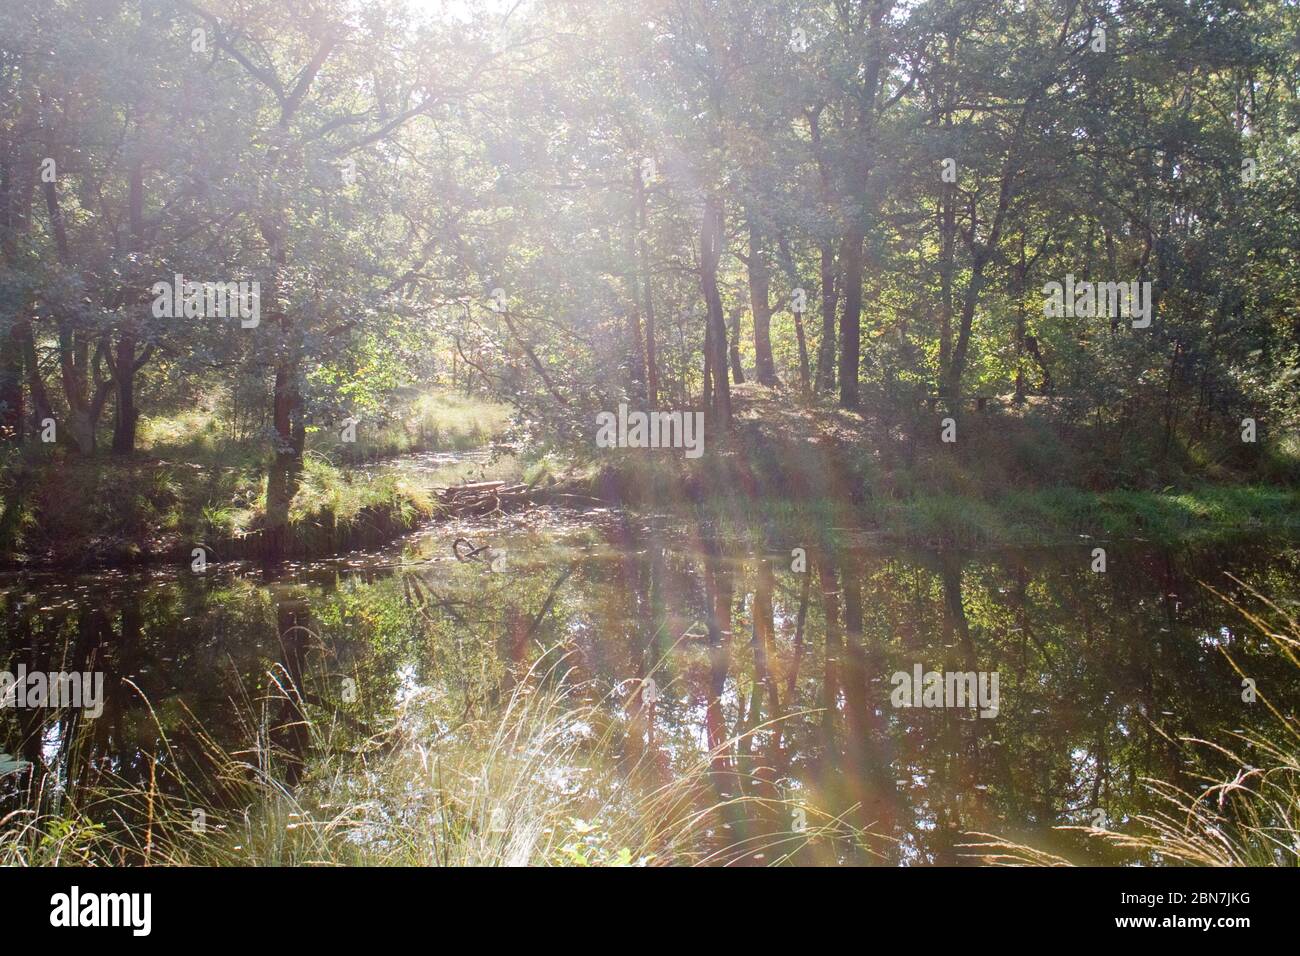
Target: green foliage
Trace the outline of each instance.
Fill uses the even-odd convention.
[[[343,0],[313,6],[217,3],[211,8],[116,5],[90,20],[76,4],[26,4],[2,13],[0,143],[16,184],[0,243],[0,404],[33,403],[40,383],[64,444],[90,456],[113,415],[118,456],[138,450],[248,471],[270,456],[276,496],[264,503],[272,525],[287,522],[302,456],[315,450],[339,466],[417,450],[469,448],[502,433],[505,404],[476,419],[484,395],[515,408],[515,438],[589,455],[593,412],[635,403],[686,409],[704,398],[705,314],[724,324],[736,370],[752,380],[771,356],[776,375],[766,416],[828,396],[834,375],[858,380],[856,412],[882,429],[921,435],[944,410],[963,418],[973,399],[1015,412],[965,433],[957,461],[907,462],[918,487],[956,495],[991,494],[990,482],[1134,489],[1297,477],[1297,182],[1295,5],[1273,2],[1174,9],[1151,1],[1105,11],[1054,0],[1021,11],[961,2],[859,4],[647,3],[596,8],[565,2],[441,21],[399,0],[383,0],[361,17]],[[254,278],[262,284],[260,323],[154,316],[151,284],[181,272],[197,281]],[[1156,302],[1152,325],[1050,314],[1042,289],[1069,274],[1091,281],[1150,281]],[[906,494],[909,475],[858,450],[852,469],[889,497]],[[722,225],[716,270],[697,255],[713,214]],[[35,188],[47,151],[59,166],[49,197]],[[1008,463],[1000,477],[971,466],[997,456]],[[1258,443],[1238,440],[1245,417],[1258,422]],[[359,421],[356,443],[337,440],[346,420]],[[808,301],[796,332],[794,289]],[[209,33],[206,49],[191,49],[193,29]],[[121,407],[127,383],[138,408]]]

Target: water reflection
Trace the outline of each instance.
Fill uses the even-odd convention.
[[[1262,546],[1225,555],[1112,549],[1105,574],[1091,571],[1090,549],[966,555],[863,549],[793,555],[726,544],[703,533],[612,524],[496,537],[510,557],[505,571],[449,557],[450,534],[428,534],[397,555],[287,567],[272,579],[228,567],[207,574],[0,578],[0,659],[4,669],[104,671],[108,699],[97,721],[73,711],[0,710],[0,749],[33,765],[0,781],[0,813],[31,804],[39,780],[46,800],[68,800],[103,774],[162,789],[181,779],[207,780],[213,806],[230,796],[208,775],[211,747],[246,751],[250,767],[276,761],[292,787],[313,755],[305,721],[328,711],[342,748],[384,726],[414,688],[430,688],[466,721],[489,715],[531,665],[566,652],[597,697],[609,691],[628,722],[616,758],[649,787],[706,758],[718,797],[748,796],[718,825],[717,845],[745,845],[740,862],[764,863],[788,853],[801,862],[962,864],[969,832],[997,832],[1081,862],[1111,860],[1097,843],[1055,826],[1098,822],[1117,828],[1150,805],[1140,783],[1149,776],[1189,786],[1203,752],[1182,738],[1223,739],[1230,731],[1268,725],[1265,709],[1242,701],[1241,680],[1218,649],[1223,646],[1285,712],[1295,709],[1298,680],[1199,580],[1233,591],[1225,571],[1283,602],[1297,598],[1297,551]],[[990,720],[967,708],[893,706],[891,674],[922,670],[998,673],[1001,710]],[[872,837],[830,846],[802,847],[801,825],[831,818]]]

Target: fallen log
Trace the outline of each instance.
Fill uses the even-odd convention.
[[[443,515],[453,517],[480,516],[496,512],[513,510],[535,504],[565,500],[588,505],[606,504],[603,500],[584,495],[565,494],[557,487],[539,488],[532,484],[507,484],[503,481],[494,481],[452,486],[435,491],[442,504]]]
[[[442,497],[447,500],[455,499],[465,495],[476,496],[486,491],[503,488],[506,483],[501,480],[473,483],[446,487],[441,493]]]
[[[535,492],[523,484],[506,486],[504,482],[482,483],[476,488],[469,486],[454,486],[439,492],[445,514],[454,516],[481,515],[500,510],[509,510],[530,504],[542,497],[545,493]]]

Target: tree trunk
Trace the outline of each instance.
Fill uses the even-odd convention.
[[[839,369],[841,406],[851,408],[859,405],[860,325],[863,296],[864,240],[879,203],[870,189],[871,174],[876,162],[876,129],[878,122],[878,96],[885,65],[882,23],[892,5],[883,3],[870,6],[865,18],[859,17],[859,25],[866,28],[863,34],[862,86],[856,93],[858,105],[851,169],[848,218],[841,255],[843,264],[845,309],[841,323]]]
[[[647,377],[646,381],[647,401],[650,408],[657,408],[659,388],[657,369],[657,358],[655,344],[655,335],[656,327],[654,309],[650,289],[647,281],[643,286],[643,292],[645,316],[645,333],[646,349],[645,356]]]
[[[711,413],[715,423],[722,427],[729,427],[731,419],[731,400],[728,380],[726,348],[727,336],[717,275],[724,237],[724,222],[721,200],[711,196],[706,202],[701,221],[701,252],[700,279],[707,310],[706,363],[712,373]]]
[[[302,457],[305,432],[301,411],[301,401],[297,381],[297,364],[287,359],[277,363],[273,402],[273,425],[275,446],[267,480],[266,511],[266,545],[264,556],[268,562],[278,562],[286,556],[289,544],[289,510],[298,489],[302,468]]]
[[[106,392],[104,384],[97,384],[95,395],[90,392],[91,377],[94,372],[89,343],[85,333],[78,331],[71,316],[59,313],[56,317],[62,388],[69,409],[68,430],[79,453],[88,456],[95,452],[95,428]],[[44,183],[44,193],[48,215],[60,264],[66,268],[72,268],[72,258],[55,181]]]
[[[645,233],[648,226],[648,201],[644,184],[639,169],[634,169],[634,184],[637,206],[637,262],[642,309],[645,319],[645,361],[647,402],[652,409],[657,406],[659,389],[657,367],[656,334],[656,320],[649,268],[649,253]]]
[[[835,387],[836,332],[837,287],[836,283],[834,242],[829,236],[823,236],[818,242],[820,257],[820,287],[822,322],[821,339],[819,345],[814,389],[819,395],[831,392]],[[830,210],[833,205],[833,192],[828,157],[821,138],[819,108],[808,112],[807,117],[812,147],[819,174],[820,198],[825,209]]]
[[[743,384],[745,379],[739,344],[740,318],[743,308],[737,307],[732,309],[730,322],[729,355],[732,374],[732,380],[734,384]]]
[[[0,357],[0,441],[17,444],[22,442],[24,434],[23,366],[21,343],[18,334],[18,325],[15,321],[7,331],[3,353]]]
[[[135,401],[135,339],[132,331],[124,330],[117,341],[113,375],[115,406],[114,427],[111,450],[114,455],[129,455],[134,451],[138,413]]]
[[[25,309],[20,306],[0,327],[0,337],[4,342],[4,348],[0,352],[0,441],[21,443],[24,432],[23,371],[23,354],[19,331],[19,317],[26,314]],[[0,264],[6,265],[16,249],[12,236],[16,218],[22,218],[15,215],[14,160],[10,153],[10,144],[6,141],[0,148],[0,204]]]
[[[643,402],[647,399],[645,358],[643,347],[639,309],[634,301],[627,313],[627,327],[630,394],[639,401]]]
[[[96,449],[95,430],[95,424],[92,420],[88,407],[84,406],[69,408],[68,421],[68,431],[79,454],[86,457],[93,456]]]
[[[268,245],[268,254],[272,267],[271,296],[274,312],[272,318],[279,333],[278,353],[275,366],[272,418],[274,446],[267,479],[265,545],[263,556],[268,563],[281,562],[287,553],[289,542],[289,511],[300,481],[305,428],[299,382],[298,350],[293,338],[293,324],[288,315],[288,305],[282,284],[287,255],[279,226],[265,218],[261,224],[261,231]]]
[[[837,290],[834,267],[834,246],[830,240],[823,240],[820,244],[820,269],[822,330],[818,353],[815,390],[819,395],[833,391],[835,386],[836,330]]]
[[[943,194],[940,201],[939,225],[940,229],[940,248],[939,253],[941,306],[939,366],[941,378],[945,375],[951,364],[952,346],[953,280],[955,264],[956,212],[954,196],[955,184],[941,184]]]
[[[1023,229],[1019,237],[1019,257],[1015,268],[1013,292],[1016,303],[1016,327],[1015,331],[1016,373],[1014,389],[1014,403],[1019,405],[1025,402],[1025,390],[1024,367],[1027,332],[1027,317],[1024,301],[1025,285],[1027,270],[1024,235]]]
[[[52,409],[38,363],[34,340],[29,320],[24,318],[16,322],[13,332],[19,343],[22,352],[28,391],[31,401],[33,418],[38,432],[44,420],[53,418]]]
[[[949,411],[959,411],[962,398],[962,379],[966,363],[974,316],[982,287],[985,281],[984,270],[988,260],[986,252],[981,248],[975,252],[972,263],[972,275],[964,296],[957,338],[944,387],[944,393],[949,403]]]
[[[844,313],[841,323],[839,369],[840,393],[840,405],[846,408],[857,407],[859,400],[860,326],[863,285],[863,243],[865,236],[862,226],[854,225],[845,236],[841,256],[844,266]]]
[[[137,339],[136,322],[137,311],[144,307],[144,301],[134,289],[124,289],[123,294],[127,315],[119,334],[110,365],[112,373],[115,404],[115,418],[111,450],[114,455],[128,455],[134,452],[138,411],[135,401],[135,378],[138,368],[136,352]],[[129,208],[130,238],[132,251],[138,256],[143,252],[144,240],[143,207],[143,163],[137,158],[131,170],[129,186]]]
[[[111,381],[97,381],[92,394],[90,382],[102,357],[106,342],[103,338],[97,343],[94,358],[91,357],[90,345],[84,334],[78,332],[66,318],[59,318],[59,351],[62,389],[68,408],[68,431],[79,454],[86,456],[94,455],[96,448],[96,429]]]
[[[770,278],[766,258],[764,239],[755,219],[751,216],[748,223],[749,233],[749,255],[747,264],[754,331],[754,341],[756,357],[756,375],[760,384],[770,387],[777,385],[777,380],[771,347],[770,332],[771,308],[769,300]]]
[[[636,254],[639,208],[635,204],[631,211],[630,229],[627,233],[625,252],[629,266],[627,279],[630,295],[630,301],[626,310],[626,329],[628,364],[628,392],[638,403],[645,403],[647,398],[645,349],[641,331],[639,276],[639,267]],[[633,189],[640,183],[640,170],[634,165],[632,171]]]
[[[799,354],[799,366],[801,395],[806,399],[810,394],[811,383],[810,378],[809,357],[802,315],[800,312],[792,312],[795,328]]]
[[[811,384],[811,377],[808,351],[802,312],[795,310],[793,300],[789,305],[793,317],[799,353],[799,367],[801,395],[806,399],[810,396]],[[777,246],[778,255],[793,290],[803,287],[786,236],[780,235]]]

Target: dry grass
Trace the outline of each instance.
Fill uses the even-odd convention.
[[[208,774],[181,782],[181,796],[164,796],[159,787],[98,786],[74,800],[38,791],[31,804],[48,810],[12,813],[0,826],[0,865],[131,865],[416,866],[728,864],[762,853],[769,863],[779,863],[816,841],[865,840],[838,819],[821,818],[807,806],[808,827],[721,843],[719,820],[750,813],[791,820],[788,802],[743,795],[743,780],[718,781],[714,760],[740,741],[734,737],[665,780],[635,748],[644,715],[634,703],[625,720],[615,715],[609,697],[589,701],[589,688],[568,682],[568,655],[552,653],[520,679],[491,718],[448,724],[439,701],[426,693],[408,700],[388,730],[358,744],[339,720],[326,714],[305,721],[315,758],[296,787],[284,784],[284,756],[271,741],[286,699],[305,713],[310,709],[280,673],[266,699],[241,704],[252,744],[245,752],[225,753],[198,728],[191,728],[208,752]],[[226,793],[227,811],[207,811],[202,829],[193,825],[204,794]]]

